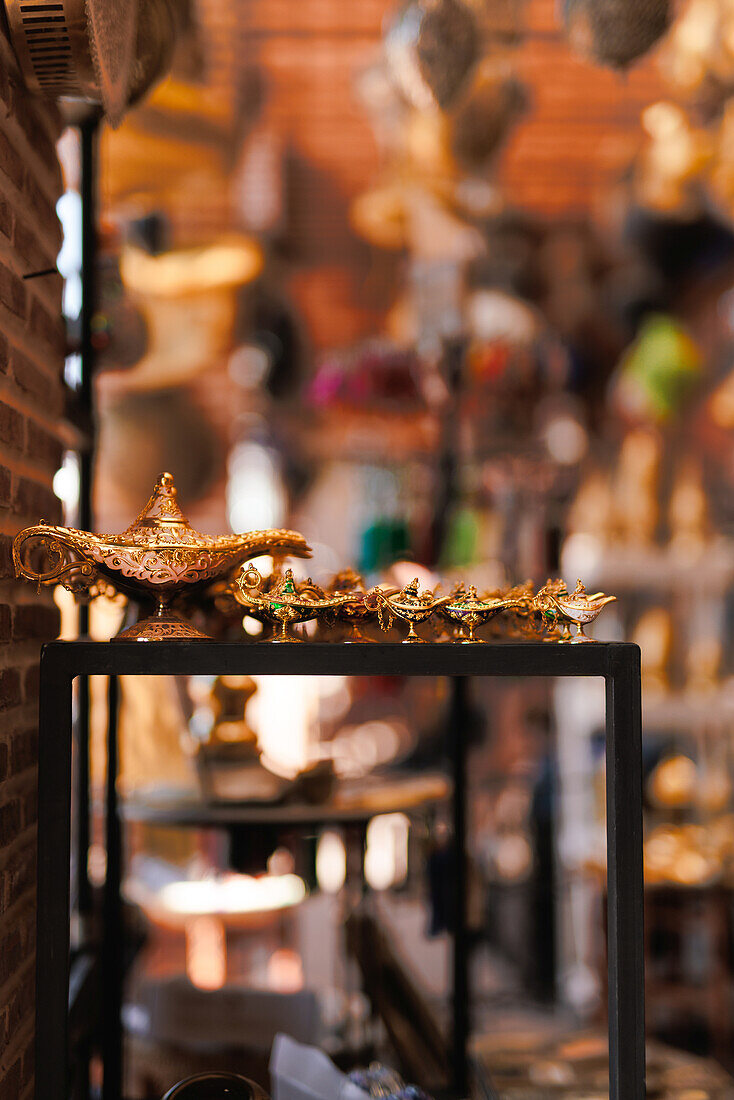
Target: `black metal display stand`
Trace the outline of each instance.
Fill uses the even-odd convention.
[[[611,1100],[643,1100],[645,1093],[641,722],[640,656],[638,646],[626,643],[561,644],[553,643],[490,643],[471,647],[439,642],[426,645],[309,643],[289,645],[255,642],[231,643],[196,641],[98,643],[79,641],[46,644],[41,659],[39,743],[38,889],[36,984],[36,1100],[68,1100],[69,892],[72,732],[72,681],[77,677],[108,674],[114,704],[119,675],[384,675],[452,677],[454,688],[451,722],[454,788],[455,898],[453,921],[453,1071],[456,1096],[465,1096],[468,1090],[469,988],[469,947],[466,923],[466,790],[465,679],[474,676],[527,677],[602,676],[606,683],[609,1040]],[[120,838],[116,799],[116,708],[113,704],[108,735],[107,827],[109,851],[104,913],[115,926],[105,929],[103,971],[112,982],[102,987],[104,1031],[118,1031],[117,1056],[105,1059],[105,1096],[119,1095],[121,1069],[119,1023],[122,942],[119,924]]]

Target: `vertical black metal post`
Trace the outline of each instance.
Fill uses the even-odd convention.
[[[460,1098],[468,1095],[468,1043],[470,1026],[469,952],[470,948],[467,924],[467,861],[466,838],[467,766],[467,681],[464,676],[451,677],[451,695],[449,728],[453,786],[453,894],[451,910],[453,942],[453,988],[452,1069],[454,1094]]]
[[[77,392],[82,413],[88,421],[85,427],[91,427],[95,357],[92,324],[96,310],[97,210],[97,153],[99,125],[99,113],[92,111],[79,123],[81,172],[81,278],[82,298],[80,316],[80,351],[81,369],[79,386]],[[91,446],[86,446],[80,456],[80,482],[79,521],[82,529],[88,529],[92,519],[91,492],[93,455]]]
[[[76,908],[84,926],[92,911],[92,894],[88,871],[88,854],[90,842],[90,756],[89,733],[90,700],[89,681],[88,677],[80,677],[78,686],[77,711],[75,726],[75,776],[74,787],[76,802],[75,838],[76,848],[75,870],[76,890]],[[88,607],[80,608],[80,634],[88,634]],[[86,613],[83,623],[81,613],[82,609]]]
[[[639,650],[629,647],[611,654],[606,682],[606,799],[608,882],[608,949],[610,1100],[643,1100],[645,1092],[644,999],[644,940],[643,936],[644,904],[642,825],[641,676]]]
[[[117,794],[118,758],[118,720],[119,702],[117,677],[113,675],[109,677],[108,696],[107,768],[106,787],[106,869],[103,908],[102,977],[103,1004],[102,1008],[103,1100],[120,1100],[122,1093],[122,1025],[121,1018],[124,951],[121,892],[122,853],[121,830]]]
[[[72,679],[41,654],[38,763],[38,846],[37,859],[35,1093],[36,1100],[66,1097],[68,1082],[68,1044],[70,849],[72,703]]]
[[[93,450],[92,430],[94,353],[92,323],[96,307],[97,144],[100,114],[94,109],[79,123],[81,162],[81,271],[82,299],[80,319],[80,344],[81,378],[78,392],[79,404],[89,436],[79,456],[79,495],[78,526],[83,530],[93,530],[92,502]],[[76,757],[75,791],[77,802],[76,838],[76,906],[82,920],[92,912],[92,894],[88,874],[88,854],[90,837],[89,694],[89,680],[85,675],[79,681],[76,732]],[[89,608],[84,604],[79,607],[79,634],[83,637],[89,634]]]

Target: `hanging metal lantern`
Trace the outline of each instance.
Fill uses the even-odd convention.
[[[25,83],[30,91],[52,98],[66,97],[100,105],[112,126],[120,122],[128,105],[142,95],[167,69],[176,32],[174,10],[170,0],[94,0],[4,0],[12,44]]]
[[[482,64],[468,94],[464,96],[450,117],[449,138],[451,151],[457,162],[467,171],[480,171],[485,168],[502,144],[510,130],[529,107],[529,95],[527,89],[514,74],[511,67],[504,62],[487,62]]]
[[[648,52],[667,30],[671,20],[671,0],[564,0],[564,19],[572,45],[583,55],[613,68],[624,69]]]
[[[410,0],[398,12],[388,26],[385,36],[385,49],[388,68],[392,79],[409,102],[420,109],[436,106],[443,110],[451,106],[466,86],[480,55],[481,32],[475,13],[461,0]]]

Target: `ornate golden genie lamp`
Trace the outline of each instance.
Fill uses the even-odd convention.
[[[392,624],[393,618],[397,617],[408,623],[409,629],[408,635],[403,639],[403,644],[424,642],[416,633],[415,626],[431,618],[435,612],[449,602],[450,597],[435,598],[432,592],[427,590],[419,592],[419,579],[416,577],[400,591],[387,597],[377,589],[373,591],[377,599],[380,623],[383,630],[388,630]]]
[[[330,613],[336,609],[354,601],[354,595],[327,594],[310,580],[304,583],[297,583],[290,567],[268,592],[263,591],[263,577],[251,563],[238,578],[233,590],[234,597],[254,618],[279,625],[280,631],[274,642],[284,643],[302,641],[288,631],[289,624],[300,622],[305,622]]]
[[[373,639],[363,634],[360,628],[378,617],[379,609],[378,603],[380,596],[388,597],[397,591],[395,587],[382,586],[378,589],[368,591],[360,574],[351,569],[345,569],[334,577],[329,586],[329,592],[350,597],[337,608],[338,619],[347,624],[351,632],[342,640],[346,643],[360,642],[371,643]]]
[[[584,632],[584,627],[594,621],[606,605],[615,601],[616,597],[599,592],[588,595],[582,581],[578,580],[574,591],[570,594],[562,581],[548,581],[544,587],[539,590],[533,602],[546,624],[552,627],[560,627],[563,632],[561,640],[573,643],[580,643],[593,641]],[[577,627],[576,635],[571,636],[570,629],[571,623]]]
[[[202,634],[169,608],[172,600],[179,594],[233,573],[247,559],[261,554],[286,553],[308,558],[311,552],[302,535],[289,530],[268,530],[213,537],[194,530],[178,507],[173,476],[166,472],[159,477],[149,501],[131,526],[119,535],[101,535],[42,523],[19,532],[13,544],[13,557],[17,574],[40,585],[62,585],[74,593],[92,595],[113,589],[137,600],[148,598],[156,601],[156,612],[121,633],[117,638],[147,641],[174,638],[203,638]],[[34,566],[34,557],[40,546],[52,563],[44,570]]]
[[[445,604],[441,607],[440,614],[451,622],[458,625],[459,629],[456,641],[460,643],[478,643],[483,641],[475,636],[476,628],[487,622],[500,612],[510,607],[517,606],[517,602],[509,598],[495,597],[480,598],[474,585],[469,586],[468,591],[460,584]]]

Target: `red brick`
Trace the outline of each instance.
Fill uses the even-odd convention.
[[[7,447],[22,451],[25,443],[25,418],[18,411],[0,402],[0,443]]]
[[[4,506],[6,507],[10,505],[12,497],[12,480],[10,470],[4,466],[0,466],[0,507]]]
[[[47,240],[50,248],[56,253],[60,250],[62,242],[62,232],[60,223],[55,211],[55,207],[48,199],[32,175],[28,173],[24,181],[23,188],[32,221]]]
[[[4,132],[0,128],[0,170],[18,189],[22,187],[24,179],[24,165],[22,159]]]
[[[21,936],[19,927],[11,927],[0,943],[0,985],[4,984],[12,974],[22,963],[23,953]],[[4,1095],[1,1090],[0,1095]]]
[[[22,819],[23,804],[21,798],[16,798],[0,807],[0,845],[7,846],[17,835],[20,830]]]
[[[11,109],[16,121],[31,139],[33,150],[43,164],[49,185],[54,186],[56,190],[60,190],[62,185],[60,168],[55,154],[55,150],[49,136],[39,121],[37,115],[37,103],[29,97],[26,87],[22,83],[11,85]]]
[[[11,85],[14,79],[9,66],[3,63],[2,53],[0,56],[0,110],[3,115],[8,115],[10,111],[11,97]]]
[[[34,523],[43,520],[53,522],[58,518],[60,507],[60,502],[51,489],[25,478],[18,478],[13,496],[13,509],[16,514],[31,518]]]
[[[0,710],[4,710],[17,705],[21,702],[21,692],[20,675],[17,669],[0,670]]]
[[[58,631],[59,614],[57,608],[36,604],[23,604],[15,607],[12,623],[12,635],[15,640],[22,641],[36,639],[48,640],[54,638]]]
[[[27,828],[36,823],[38,815],[38,796],[37,787],[35,781],[31,788],[26,794],[22,803],[22,815],[23,827]]]
[[[36,298],[32,298],[30,306],[29,315],[29,329],[32,335],[44,341],[59,360],[59,377],[62,365],[61,360],[65,354],[66,344],[66,334],[65,325],[61,315],[51,316]]]
[[[22,1064],[22,1084],[25,1096],[32,1095],[30,1087],[34,1080],[35,1056],[34,1043],[30,1040],[23,1053]]]
[[[6,579],[15,577],[15,570],[12,557],[12,544],[13,540],[11,536],[0,535],[0,579]]]
[[[0,942],[0,984],[4,984],[14,973],[27,963],[31,942],[29,915],[25,914],[13,921],[6,934]],[[5,1100],[5,1095],[0,1084],[0,1096]]]
[[[37,463],[43,464],[46,468],[56,470],[61,464],[63,453],[63,447],[59,440],[31,420],[27,422],[26,437],[26,449],[29,456]]]
[[[6,908],[8,909],[22,898],[23,894],[32,892],[35,886],[36,854],[35,842],[27,847],[21,848],[15,856],[12,868],[8,872],[6,884],[11,888],[6,891]]]
[[[23,678],[23,685],[22,689],[23,699],[26,702],[34,701],[38,698],[40,682],[39,669],[38,665],[34,665],[25,671]],[[52,640],[57,636],[58,630],[58,613],[55,618],[56,622],[54,629],[42,640]]]
[[[3,603],[0,607],[0,642],[6,642],[10,639],[11,633],[11,621],[12,611],[10,606]]]
[[[28,1045],[23,1053],[23,1075],[21,1078],[21,1083],[23,1090],[23,1100],[33,1100],[33,1079],[35,1076],[35,1043],[29,1041]]]
[[[14,243],[17,252],[22,258],[23,274],[43,270],[54,265],[56,254],[53,250],[42,246],[37,236],[26,227],[22,222],[18,221],[15,227]]]
[[[3,906],[3,912],[10,908],[22,899],[24,895],[31,893],[35,885],[36,877],[36,859],[35,846],[30,849],[25,849],[18,853],[11,868],[5,874],[5,894]]]
[[[10,356],[8,340],[0,332],[0,373],[4,374],[7,373],[10,364],[9,360]]]
[[[38,750],[38,732],[35,726],[29,729],[16,731],[11,737],[9,745],[10,751],[10,770],[12,775],[17,775],[29,768],[37,762]]]
[[[22,983],[9,997],[6,1011],[8,1035],[11,1039],[30,1013],[33,1005],[32,986],[28,983]]]
[[[5,237],[7,241],[11,240],[13,233],[14,218],[11,206],[5,198],[0,198],[0,233]]]
[[[25,319],[27,306],[25,286],[17,275],[4,265],[0,263],[0,301],[5,305],[7,309],[21,319]]]
[[[22,1054],[18,1056],[8,1070],[4,1077],[0,1077],[0,1095],[5,1100],[17,1100],[20,1096],[22,1085]]]
[[[63,401],[60,383],[55,384],[33,361],[16,348],[11,351],[11,361],[13,376],[20,389],[25,393],[38,399],[39,405],[47,415],[55,417],[61,413]]]

